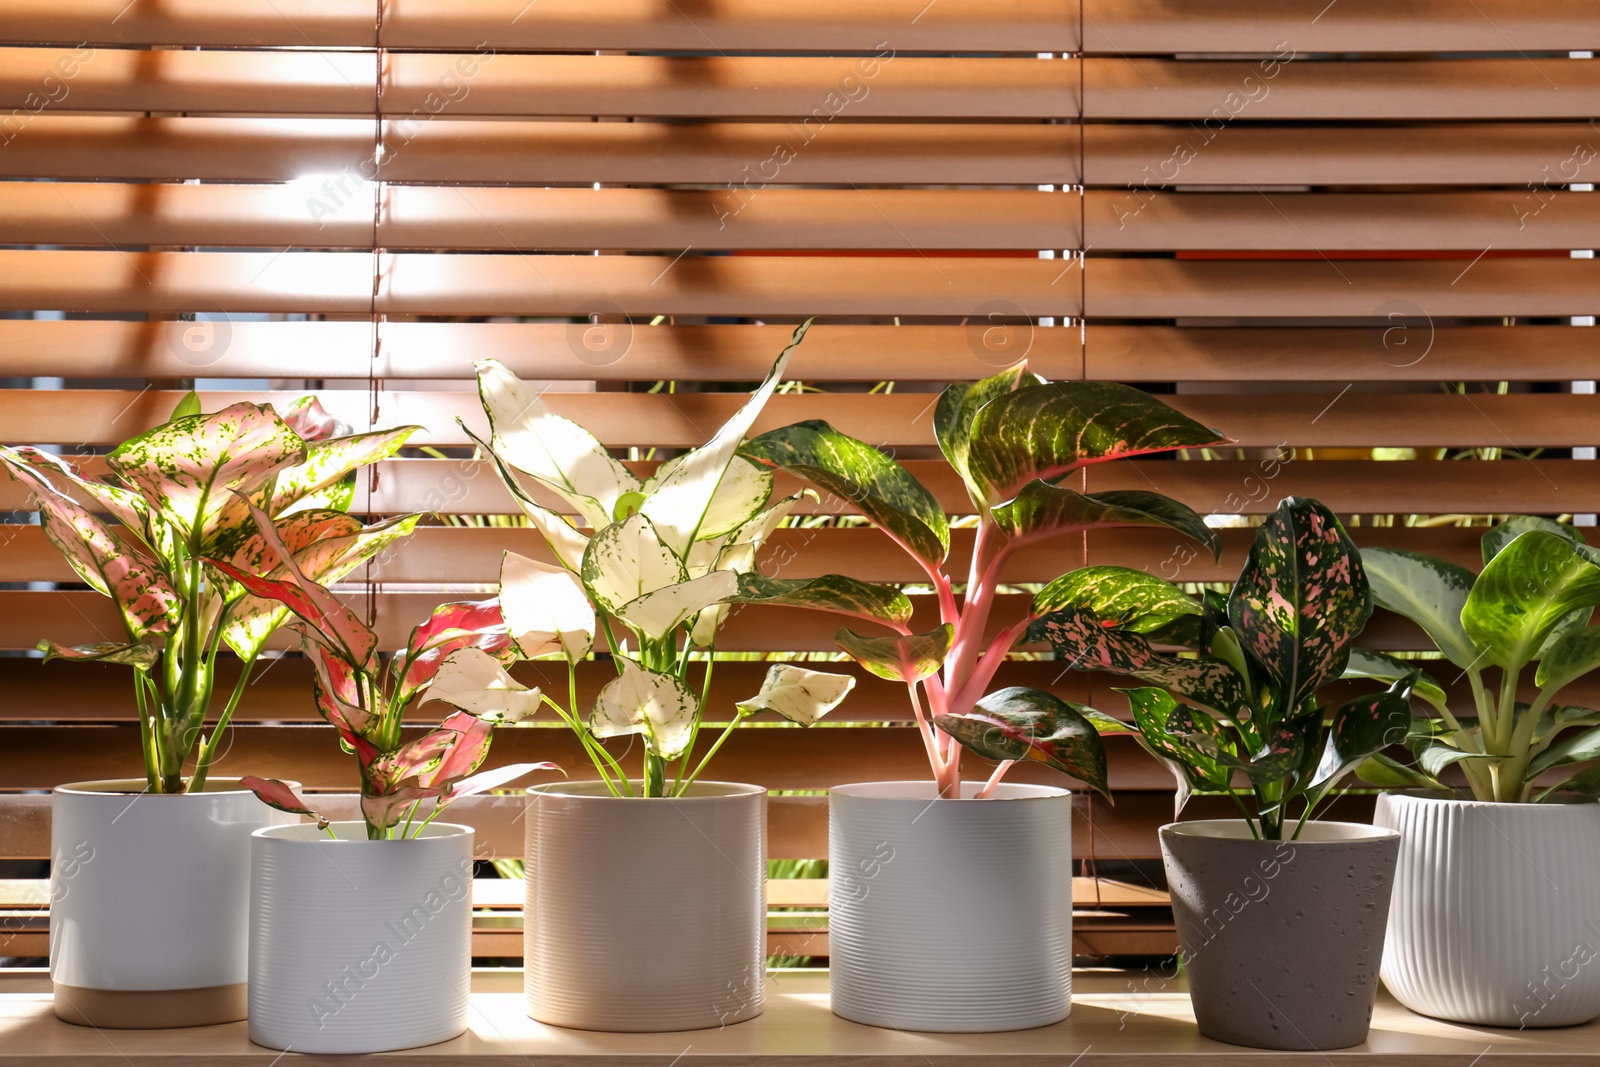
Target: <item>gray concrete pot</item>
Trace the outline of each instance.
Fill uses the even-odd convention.
[[[1243,820],[1212,820],[1170,824],[1161,828],[1160,835],[1184,969],[1199,1030],[1206,1037],[1243,1046],[1284,1050],[1330,1050],[1358,1045],[1366,1039],[1375,997],[1399,842],[1396,831],[1360,824],[1310,821],[1297,841],[1256,841]]]

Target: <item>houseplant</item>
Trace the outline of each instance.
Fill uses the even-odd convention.
[[[1360,1044],[1368,1032],[1398,841],[1394,831],[1348,823],[1309,820],[1337,784],[1362,761],[1407,732],[1412,690],[1437,688],[1400,664],[1363,651],[1353,662],[1351,645],[1372,612],[1372,599],[1357,551],[1334,515],[1315,500],[1288,497],[1258,529],[1247,561],[1229,596],[1209,592],[1198,600],[1144,572],[1104,566],[1075,572],[1039,594],[1054,606],[1033,628],[1077,669],[1111,671],[1152,684],[1125,690],[1133,724],[1095,716],[1106,733],[1129,732],[1177,775],[1179,808],[1195,788],[1228,794],[1239,805],[1242,819],[1173,822],[1159,831],[1185,969],[1200,1033],[1230,1043],[1277,1049],[1331,1049]],[[1331,708],[1321,689],[1346,674],[1394,677],[1388,690],[1361,694]],[[1179,645],[1184,654],[1159,651],[1156,643]]]
[[[474,775],[488,754],[494,724],[519,720],[538,709],[541,694],[514,681],[503,667],[515,656],[515,640],[497,601],[443,604],[411,632],[406,648],[386,659],[377,653],[378,637],[348,606],[303,571],[265,513],[251,504],[270,578],[217,559],[208,561],[256,596],[283,605],[296,616],[307,656],[314,665],[314,697],[319,713],[337,728],[341,747],[356,755],[363,822],[333,823],[312,810],[287,782],[247,776],[241,783],[272,808],[314,818],[316,822],[262,828],[253,835],[249,978],[250,1040],[268,1047],[314,1053],[372,1053],[435,1043],[458,1035],[467,1027],[474,830],[434,820],[453,801],[554,765],[525,763]],[[437,727],[408,740],[401,733],[408,713],[430,701],[457,708]]]
[[[761,1012],[764,946],[765,788],[703,780],[707,765],[738,724],[763,711],[809,726],[845,697],[854,679],[775,663],[759,693],[736,706],[719,736],[708,745],[696,745],[706,717],[716,633],[754,563],[756,550],[794,506],[795,497],[771,504],[772,474],[735,454],[807,332],[803,323],[753,395],[705,445],[665,462],[647,479],[638,478],[587,431],[554,413],[514,375],[492,360],[478,366],[478,381],[492,436],[478,442],[554,557],[553,565],[508,553],[502,573],[501,601],[526,656],[557,655],[567,663],[567,704],[546,698],[591,755],[598,780],[529,789],[526,868],[525,971],[530,1015],[543,1022],[590,1029],[655,1031],[720,1026]],[[601,632],[618,675],[602,688],[592,709],[578,706],[576,669]],[[635,778],[603,744],[619,735],[638,741],[640,773]],[[862,585],[854,591],[872,603],[910,606],[895,589]],[[535,489],[552,495],[579,525],[534,501]],[[640,885],[649,885],[650,907],[638,907]]]
[[[799,423],[756,437],[741,452],[757,464],[789,471],[863,514],[918,563],[938,601],[939,625],[916,632],[906,597],[863,593],[861,583],[840,575],[795,580],[749,573],[741,578],[741,599],[843,612],[876,623],[886,631],[881,637],[841,628],[837,643],[873,675],[905,685],[932,772],[932,781],[843,785],[830,790],[830,870],[853,884],[836,884],[829,912],[833,1010],[849,1019],[907,1029],[964,1031],[1016,1029],[1056,1022],[1070,1011],[1071,899],[1071,808],[1065,789],[1000,782],[1014,763],[1030,759],[1070,774],[1105,793],[1105,753],[1085,710],[1046,692],[1016,687],[988,693],[999,667],[1047,602],[991,626],[1007,564],[1017,550],[1042,541],[1109,527],[1163,527],[1217,549],[1217,538],[1191,508],[1143,490],[1082,494],[1064,483],[1082,467],[1123,457],[1218,443],[1223,437],[1136,388],[1101,382],[1043,382],[1019,365],[982,381],[952,384],[934,407],[934,429],[943,454],[967,488],[978,523],[964,593],[948,562],[951,523],[933,494],[893,457],[820,421]],[[930,931],[927,914],[907,902],[926,900],[931,886],[942,900],[978,901],[1005,922],[949,924]],[[1000,762],[986,782],[961,782],[962,750]],[[853,872],[869,871],[873,877],[856,885]]]
[[[1600,711],[1564,702],[1574,685],[1600,667],[1600,630],[1589,623],[1600,596],[1600,553],[1583,541],[1574,527],[1540,518],[1516,517],[1483,534],[1481,572],[1426,555],[1374,548],[1363,553],[1377,603],[1416,622],[1471,687],[1471,713],[1452,712],[1441,695],[1430,702],[1432,715],[1417,721],[1408,740],[1414,763],[1408,766],[1380,753],[1359,770],[1370,783],[1406,790],[1380,795],[1375,822],[1402,831],[1402,845],[1382,976],[1394,995],[1414,1011],[1462,1022],[1522,1027],[1572,1025],[1600,1016],[1600,968],[1587,965],[1600,951],[1600,827]]]
[[[41,641],[46,658],[127,664],[132,671],[146,778],[76,783],[55,790],[52,855],[65,858],[86,845],[97,857],[53,915],[51,955],[57,1013],[66,1020],[102,1026],[185,1026],[243,1018],[245,1003],[248,834],[273,817],[233,780],[208,777],[259,654],[287,613],[246,594],[203,560],[216,555],[250,565],[262,547],[238,494],[260,500],[306,567],[327,581],[344,575],[411,528],[409,517],[366,527],[348,514],[356,468],[394,453],[415,428],[344,435],[311,397],[280,417],[272,407],[241,402],[207,415],[191,393],[168,422],[124,443],[109,454],[110,480],[86,480],[59,457],[31,448],[0,448],[0,464],[33,490],[45,534],[86,584],[115,601],[123,632],[118,639],[76,648]],[[224,645],[240,658],[238,679],[207,732]]]

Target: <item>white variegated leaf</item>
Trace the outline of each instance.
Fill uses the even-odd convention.
[[[581,569],[581,577],[589,593],[600,606],[614,614],[623,606],[650,592],[686,581],[688,575],[683,563],[663,541],[648,518],[638,511],[625,520],[605,527],[594,536],[584,554]]]
[[[601,690],[589,721],[590,732],[600,738],[637,733],[644,734],[651,752],[664,759],[677,758],[688,745],[699,706],[697,695],[675,676],[644,670],[630,660],[625,660],[622,674]]]
[[[774,473],[735,455],[729,465],[706,511],[695,537],[695,544],[724,537],[732,533],[755,517],[768,502],[774,482]],[[694,456],[693,452],[667,461],[645,485],[643,491],[648,499],[659,485],[668,484],[682,463]],[[649,506],[641,508],[649,513]]]
[[[475,647],[466,647],[450,653],[425,691],[424,702],[442,701],[486,721],[501,722],[518,722],[537,713],[541,700],[540,690],[524,686],[511,677],[494,657]]]
[[[806,726],[811,725],[841,703],[854,687],[856,680],[851,676],[811,670],[791,664],[775,664],[769,670],[758,695],[737,704],[740,710],[747,713],[765,710],[774,712],[791,721]]]
[[[502,562],[500,605],[509,630],[524,658],[532,659],[560,651],[573,664],[584,658],[590,651],[596,630],[596,615],[578,576],[569,570],[544,564],[507,551]]]
[[[719,603],[735,595],[738,590],[738,576],[731,570],[717,570],[697,578],[650,592],[618,608],[615,614],[644,635],[659,640],[675,629],[681,622],[711,605]]]

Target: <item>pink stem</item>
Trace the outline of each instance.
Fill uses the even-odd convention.
[[[916,682],[910,682],[908,686],[915,717],[936,781],[942,784],[942,776],[944,772],[944,764],[940,755],[936,734],[923,709]]]
[[[974,667],[965,685],[951,698],[951,706],[962,711],[968,710],[981,697],[1011,648],[1026,630],[1032,620],[1030,616],[999,632]]]
[[[976,795],[976,799],[988,799],[1006,774],[1016,761],[1012,760],[1005,760],[998,764],[984,786]]]

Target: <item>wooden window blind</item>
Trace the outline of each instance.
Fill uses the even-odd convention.
[[[1024,356],[1041,375],[1140,382],[1238,439],[1238,448],[1090,470],[1088,489],[1155,488],[1227,524],[1220,565],[1160,533],[1124,532],[1017,553],[1005,580],[1021,588],[1087,562],[1145,567],[1179,582],[1227,581],[1237,572],[1256,517],[1286,494],[1314,495],[1349,517],[1358,542],[1475,558],[1474,516],[1600,512],[1599,416],[1594,335],[1600,265],[1573,252],[1600,246],[1600,201],[1583,189],[1600,170],[1600,64],[1572,53],[1600,44],[1600,12],[1590,0],[1056,0],[132,0],[0,0],[0,314],[0,439],[92,454],[166,417],[189,379],[206,379],[208,410],[241,395],[291,398],[320,385],[324,403],[351,425],[422,423],[419,451],[383,464],[353,510],[490,518],[515,510],[495,477],[468,456],[455,416],[481,424],[469,360],[494,356],[528,379],[596,385],[549,401],[617,448],[686,448],[706,439],[804,316],[820,316],[791,373],[818,390],[776,396],[758,430],[813,417],[897,452],[956,515],[971,505],[932,447],[931,399],[945,381],[983,376]],[[45,855],[47,788],[62,781],[139,774],[133,709],[122,670],[0,658],[0,853]],[[866,677],[829,728],[741,730],[718,757],[717,775],[802,792],[849,780],[926,776],[901,689]],[[0,649],[92,640],[114,628],[107,601],[64,584],[72,575],[26,516],[23,487],[0,484]],[[532,531],[437,521],[366,574],[388,648],[432,605],[495,578],[501,549],[543,552]],[[306,665],[286,659],[250,688],[219,772],[294,776],[323,791],[350,787],[350,769],[312,710]],[[1085,859],[1151,859],[1172,802],[1167,773],[1120,740],[1110,746],[1116,808],[1085,811],[1075,843]],[[914,583],[919,574],[874,530],[826,523],[781,531],[762,566],[790,578],[830,572]],[[798,611],[746,608],[729,622],[719,649],[754,653],[831,652],[834,622]],[[998,677],[1120,712],[1113,680],[1021,656]],[[823,798],[773,798],[773,855],[825,855]],[[553,758],[580,775],[587,761],[564,729],[514,729],[497,741],[498,758]],[[484,799],[468,814],[502,856],[520,852],[513,800]],[[724,707],[757,689],[763,663],[719,667],[711,701]],[[1420,632],[1381,614],[1363,640],[1384,649],[1420,648]],[[590,664],[580,678],[591,695],[609,667]],[[971,531],[955,530],[953,556],[971,552]],[[1101,950],[1143,951],[1134,934]]]

